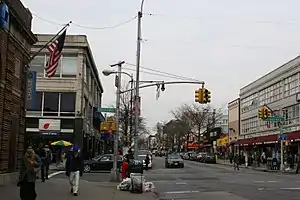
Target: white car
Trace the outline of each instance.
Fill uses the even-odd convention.
[[[145,160],[147,155],[138,155],[138,160],[142,161],[143,163],[143,167],[147,167],[146,166]],[[150,156],[148,167],[149,168],[151,169],[152,167],[152,161]]]

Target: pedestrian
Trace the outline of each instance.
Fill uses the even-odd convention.
[[[20,188],[20,196],[21,200],[35,200],[37,196],[35,189],[36,176],[41,163],[40,157],[36,154],[35,153],[32,147],[33,146],[28,146],[24,155],[21,161],[20,172],[18,183],[18,185]]]
[[[300,169],[300,153],[298,153],[297,158],[297,162],[296,173],[297,175]]]
[[[45,149],[46,155],[44,165],[45,175],[45,179],[49,179],[48,174],[49,176],[49,169],[50,165],[52,162],[52,152],[49,147],[48,145],[45,145],[44,151]]]
[[[80,178],[83,174],[83,166],[84,164],[82,156],[79,149],[75,144],[67,157],[66,166],[66,174],[69,178],[69,182],[71,187],[71,192],[74,196],[78,196],[79,184],[79,180]]]
[[[40,171],[41,173],[41,181],[44,182],[45,182],[45,174],[46,168],[45,170],[46,163],[46,159],[47,155],[45,154],[47,154],[45,149],[44,148],[43,144],[41,143],[39,146],[38,152],[37,153],[39,156],[41,160],[41,167]]]
[[[122,164],[122,168],[121,172],[122,180],[126,179],[128,176],[128,174],[129,162],[127,158],[125,158]]]
[[[234,170],[239,170],[239,156],[237,152],[236,155],[234,157]]]
[[[147,154],[145,160],[145,170],[148,170],[148,166],[150,162],[150,159],[149,154]]]

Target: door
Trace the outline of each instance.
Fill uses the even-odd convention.
[[[112,157],[111,155],[105,155],[101,157],[99,161],[99,165],[98,166],[99,170],[103,170],[108,171],[106,170],[111,170],[113,164]]]

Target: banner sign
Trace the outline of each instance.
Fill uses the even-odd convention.
[[[27,92],[26,93],[27,97],[26,101],[27,105],[27,109],[32,110],[36,107],[36,71],[28,71],[27,74],[27,89],[26,87]]]

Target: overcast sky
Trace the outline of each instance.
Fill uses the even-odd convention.
[[[216,107],[226,106],[228,102],[238,97],[240,88],[297,56],[300,49],[300,0],[253,0],[249,1],[239,0],[145,0],[144,15],[142,22],[142,33],[143,37],[141,63],[144,67],[205,81],[206,85],[212,92],[212,104]],[[125,25],[116,28],[96,29],[98,27],[115,26],[136,16],[141,0],[91,0],[87,1],[61,0],[23,0],[24,5],[30,9],[33,13],[44,20],[34,17],[32,30],[36,33],[55,33],[62,27],[46,20],[58,23],[66,23],[71,20],[75,23],[68,30],[68,34],[87,34],[98,68],[105,91],[103,97],[103,106],[115,105],[115,96],[114,77],[102,77],[101,70],[109,68],[110,64],[123,60],[129,63],[136,64],[136,40],[137,20],[133,20]],[[192,104],[194,100],[194,91],[199,86],[195,85],[174,85],[167,86],[165,92],[161,93],[159,100],[155,99],[156,87],[141,90],[142,104],[142,115],[147,119],[148,127],[153,127],[156,122],[172,119],[170,111],[184,103]],[[140,80],[175,80],[177,79],[142,72]],[[94,28],[83,28],[77,25],[89,26]],[[123,65],[127,68],[136,69],[132,66]],[[149,70],[142,70],[152,73],[158,73]],[[124,69],[132,74],[136,72]],[[123,80],[130,80],[124,76]]]

